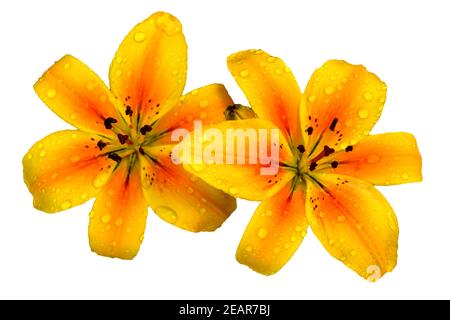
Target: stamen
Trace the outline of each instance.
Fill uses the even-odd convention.
[[[131,117],[133,115],[133,111],[130,106],[126,106],[126,109],[125,114]]]
[[[143,125],[145,126],[141,127],[140,131],[142,135],[145,135],[152,130],[152,127],[149,125]]]
[[[115,153],[112,153],[108,155],[108,159],[109,158],[117,162],[117,163],[121,163],[120,162],[122,159],[119,155]]]
[[[117,120],[111,117],[109,117],[104,120],[104,125],[106,129],[112,129],[112,125],[113,123],[117,123]]]
[[[122,145],[126,143],[128,139],[128,135],[124,135],[119,133],[118,136],[117,134],[119,140]]]
[[[99,140],[97,144],[97,147],[101,150],[103,150],[107,145],[107,143],[106,143],[101,140]]]
[[[329,128],[331,131],[334,131],[337,124],[338,120],[337,118],[334,118]]]
[[[316,166],[317,168],[317,163],[316,162],[312,162],[310,165],[309,170],[311,171],[315,170]]]

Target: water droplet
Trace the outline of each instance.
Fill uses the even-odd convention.
[[[27,159],[29,160],[33,158],[33,155],[30,153],[27,154]]]
[[[204,208],[202,208],[198,211],[202,214],[204,214],[206,211],[206,209]]]
[[[239,72],[241,73],[239,73],[242,78],[244,78],[248,77],[250,73],[249,70],[245,69],[244,69]]]
[[[95,86],[94,83],[90,82],[87,82],[86,84],[86,88],[91,91],[93,90]]]
[[[341,215],[337,217],[337,220],[340,222],[342,222],[346,220],[346,217],[342,215]]]
[[[233,194],[233,195],[238,193],[238,188],[234,187],[230,187],[229,189],[229,193]]]
[[[257,232],[257,236],[261,239],[263,239],[267,237],[268,231],[264,228],[260,228]]]
[[[308,101],[311,103],[315,102],[316,100],[316,96],[315,95],[311,95],[308,97]]]
[[[273,211],[271,210],[267,210],[266,212],[266,216],[270,217],[271,216],[273,215]]]
[[[373,97],[372,93],[368,92],[366,92],[363,96],[366,101],[370,101],[374,98]]]
[[[142,234],[139,239],[141,243],[142,241],[143,243],[144,238],[144,234]]]
[[[80,199],[85,200],[88,198],[88,194],[87,193],[83,193],[80,195]]]
[[[71,113],[70,115],[70,119],[72,120],[76,120],[77,117],[75,113]]]
[[[293,236],[290,238],[291,242],[293,242],[297,241],[297,237]]]
[[[357,224],[356,227],[359,231],[360,230],[362,229],[362,226],[359,224]]]
[[[70,68],[71,66],[71,64],[69,63],[65,63],[64,65],[64,69],[66,69],[66,70]]]
[[[304,229],[301,233],[303,238],[306,237],[307,234],[305,230]]]
[[[100,219],[101,219],[101,222],[105,224],[109,223],[111,219],[111,215],[109,214],[106,214],[102,215]]]
[[[187,191],[190,195],[191,194],[194,192],[194,189],[190,187],[188,187]]]
[[[178,69],[174,69],[173,71],[172,69],[172,75],[176,76],[179,72],[179,70]]]
[[[123,225],[123,219],[121,218],[119,218],[115,220],[115,226],[119,227]]]
[[[369,155],[367,159],[367,162],[372,164],[375,163],[379,162],[380,161],[380,157],[378,155],[372,154],[374,155]]]
[[[201,108],[203,108],[207,107],[209,103],[208,100],[201,100],[199,105],[200,105]]]
[[[176,222],[177,218],[178,218],[176,213],[172,208],[165,206],[160,206],[155,209],[155,212],[164,220],[172,224]]]
[[[142,32],[137,32],[134,36],[134,40],[137,42],[143,42],[146,38],[146,34]]]
[[[275,58],[271,56],[267,58],[267,61],[271,63],[273,63],[275,60]]]
[[[49,89],[47,92],[47,96],[50,98],[55,98],[57,94],[56,90],[54,89]]]
[[[58,177],[58,173],[54,173],[53,175],[52,173],[51,179],[54,180]]]
[[[330,94],[334,93],[335,89],[334,86],[327,86],[325,89],[325,93],[329,95],[332,95]]]
[[[250,252],[254,251],[253,250],[253,247],[250,245],[249,245],[245,247],[245,251]]]
[[[73,162],[77,162],[80,161],[80,156],[76,155],[72,155],[74,156],[71,156],[70,160]]]
[[[379,227],[378,226],[374,226],[374,230],[378,232],[379,231]]]
[[[61,207],[61,209],[65,210],[70,208],[72,207],[72,203],[70,201],[66,200],[67,201],[62,202]]]
[[[181,25],[177,19],[170,15],[165,13],[163,13],[157,18],[156,23],[156,27],[162,31],[168,36],[174,36],[180,33],[182,29]]]
[[[39,155],[41,158],[45,157],[47,153],[46,150],[42,150],[39,154]]]
[[[122,70],[118,69],[120,70],[117,70],[115,74],[116,74],[117,77],[120,77],[122,74]]]
[[[409,179],[409,175],[407,173],[403,173],[402,176],[402,177],[404,180],[408,180]]]
[[[358,253],[357,252],[356,250],[352,250],[350,254],[352,255],[350,256],[354,256]]]
[[[278,68],[275,70],[275,74],[277,75],[281,75],[283,73],[282,69]]]
[[[204,163],[198,163],[200,164],[193,163],[195,164],[191,164],[192,169],[196,172],[203,172],[201,171],[205,170],[206,166]]]
[[[358,111],[358,115],[361,119],[365,119],[368,118],[369,114],[368,110],[366,109],[361,109]]]
[[[200,119],[205,119],[207,116],[207,112],[204,111],[200,113]]]
[[[281,250],[279,247],[275,247],[277,248],[274,248],[273,252],[276,254],[279,254]]]
[[[198,95],[198,89],[196,89],[192,91],[191,94],[193,96],[194,96]]]
[[[105,185],[109,178],[109,173],[104,172],[102,173],[101,173],[95,178],[93,182],[93,186],[96,188],[100,188]]]

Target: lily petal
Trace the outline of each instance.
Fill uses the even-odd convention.
[[[299,132],[299,112],[300,108],[301,92],[293,75],[290,70],[280,58],[273,57],[261,50],[248,50],[236,53],[228,57],[228,67],[237,82],[245,94],[250,104],[260,118],[272,121],[275,125],[281,129],[286,138],[298,139],[293,142],[297,145],[301,136]]]
[[[356,144],[368,134],[380,116],[386,97],[386,86],[375,74],[368,72],[362,65],[352,65],[344,61],[330,60],[314,72],[302,98],[301,117],[302,130],[306,143],[306,148],[312,156],[323,151],[325,146],[337,150],[344,150],[347,146]]]
[[[203,135],[195,132],[188,135],[178,147],[188,150],[182,152],[181,159],[186,170],[199,177],[211,185],[233,196],[250,200],[260,200],[269,198],[275,194],[295,176],[295,171],[287,169],[286,164],[291,162],[293,157],[285,138],[277,127],[269,121],[260,119],[248,119],[227,121],[203,127]],[[272,141],[271,134],[275,134],[279,141]],[[239,148],[241,141],[243,148]],[[214,150],[209,153],[210,148]]]
[[[174,130],[182,128],[188,131],[192,131],[194,127],[194,121],[201,121],[202,125],[207,125],[216,123],[225,120],[224,113],[227,107],[233,104],[233,102],[224,86],[220,84],[212,84],[192,91],[182,97],[180,103],[169,112],[162,116],[155,124],[151,132],[154,135],[162,137],[153,143],[161,145],[168,144],[179,143],[171,140],[171,135]]]
[[[186,81],[187,65],[187,45],[182,30],[182,26],[176,17],[164,12],[157,12],[133,28],[125,38],[121,44],[111,64],[109,75],[111,89],[124,104],[122,109],[124,113],[128,105],[133,113],[134,124],[138,126],[142,124],[151,124],[154,115],[162,114],[176,104],[181,96]]]
[[[89,241],[91,249],[99,255],[124,259],[133,259],[138,252],[143,239],[148,211],[146,202],[143,195],[139,172],[139,168],[129,161],[136,161],[132,159],[122,160],[122,161],[110,180],[97,196],[92,210],[90,214],[89,233]]]
[[[399,133],[388,133],[368,136],[352,148],[335,154],[330,157],[329,161],[337,161],[338,166],[334,169],[329,166],[323,171],[356,177],[377,185],[390,185],[407,183],[412,182],[418,182],[422,180],[422,160],[414,136],[408,133]]]
[[[305,237],[308,225],[304,211],[305,205],[305,196],[304,187],[298,187],[293,191],[289,183],[279,192],[271,198],[265,200],[259,205],[250,222],[245,232],[237,250],[236,257],[239,262],[248,266],[255,271],[266,275],[270,275],[275,273],[281,269],[289,260],[293,255]]]
[[[86,202],[97,194],[102,186],[107,182],[116,163],[105,155],[110,147],[106,146],[102,151],[96,146],[101,137],[97,135],[74,130],[66,130],[53,133],[33,145],[23,159],[24,180],[29,190],[33,195],[35,208],[50,213],[58,212]]]
[[[212,231],[220,227],[223,223],[236,208],[236,200],[223,192],[210,186],[196,177],[185,171],[182,165],[173,164],[171,157],[171,153],[173,149],[174,145],[167,145],[165,146],[154,146],[141,150],[146,155],[140,158],[141,172],[141,178],[143,182],[144,192],[147,202],[153,209],[158,216],[167,222],[186,230],[195,232],[206,231]]]
[[[316,174],[313,179],[307,179],[306,215],[312,230],[329,253],[361,276],[371,281],[376,281],[387,272],[392,271],[397,264],[398,230],[397,220],[391,207],[384,197],[370,184],[358,179],[346,176],[329,174]]]
[[[112,95],[110,91],[99,77],[87,66],[79,60],[72,56],[66,55],[47,70],[34,86],[35,91],[44,103],[61,118],[75,127],[84,131],[93,132],[105,135],[111,135],[113,131],[106,129],[104,121],[109,118],[113,118],[118,121],[117,125],[121,125],[120,120],[120,116],[117,112],[115,99]]]

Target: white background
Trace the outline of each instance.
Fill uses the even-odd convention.
[[[449,35],[450,25],[448,1],[265,1],[259,0],[179,1],[2,1],[0,5],[0,92],[1,114],[0,245],[0,298],[243,298],[247,299],[310,298],[450,298],[450,252],[449,248],[450,220],[449,200],[450,164],[450,64]],[[224,82],[236,102],[247,102],[227,70],[225,57],[235,51],[252,48],[260,48],[283,58],[291,68],[303,90],[312,71],[328,59],[335,58],[363,64],[388,84],[388,97],[384,112],[374,132],[409,131],[417,137],[424,164],[423,183],[381,188],[397,213],[401,228],[398,267],[376,284],[366,282],[329,255],[310,231],[294,258],[276,276],[262,276],[239,264],[234,259],[235,249],[257,203],[240,201],[238,211],[215,233],[194,234],[177,229],[149,213],[145,240],[135,261],[123,261],[100,257],[90,251],[87,237],[88,215],[92,202],[56,215],[48,215],[33,209],[31,196],[23,183],[21,159],[32,144],[51,132],[70,127],[45,107],[32,90],[32,85],[48,67],[66,53],[71,53],[85,62],[106,81],[109,64],[121,40],[134,25],[159,9],[171,12],[182,21],[189,48],[189,69],[186,91],[214,82]]]

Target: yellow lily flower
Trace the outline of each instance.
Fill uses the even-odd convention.
[[[224,119],[224,111],[232,102],[225,88],[218,84],[209,85],[182,96],[187,74],[187,47],[180,22],[168,13],[158,12],[134,27],[121,44],[110,66],[110,90],[95,73],[79,60],[69,55],[65,56],[44,73],[34,87],[41,100],[55,113],[78,130],[66,130],[54,133],[37,142],[23,158],[24,179],[34,198],[34,208],[50,213],[58,212],[81,204],[96,196],[90,216],[89,239],[91,249],[99,255],[129,259],[135,257],[142,243],[146,222],[148,204],[164,220],[180,228],[194,232],[215,230],[236,209],[235,199],[200,180],[172,162],[170,154],[174,144],[170,138],[172,131],[177,128],[192,129],[194,118],[210,124]]]
[[[279,146],[279,171],[271,175],[260,175],[262,164],[208,164],[204,166],[185,164],[185,168],[210,184],[234,196],[250,200],[262,200],[245,231],[236,253],[237,260],[262,274],[269,275],[277,272],[287,263],[302,242],[309,226],[328,252],[364,278],[374,281],[393,269],[397,262],[398,227],[396,217],[390,205],[374,185],[389,185],[421,181],[421,158],[414,136],[403,132],[368,135],[380,115],[386,98],[386,85],[375,75],[359,65],[352,65],[343,61],[331,60],[315,71],[302,95],[292,73],[282,60],[271,56],[260,50],[248,50],[231,55],[228,59],[228,67],[259,118],[221,122],[210,127],[223,133],[230,129],[246,129],[278,128],[281,136]],[[225,143],[223,152],[236,152]]]

